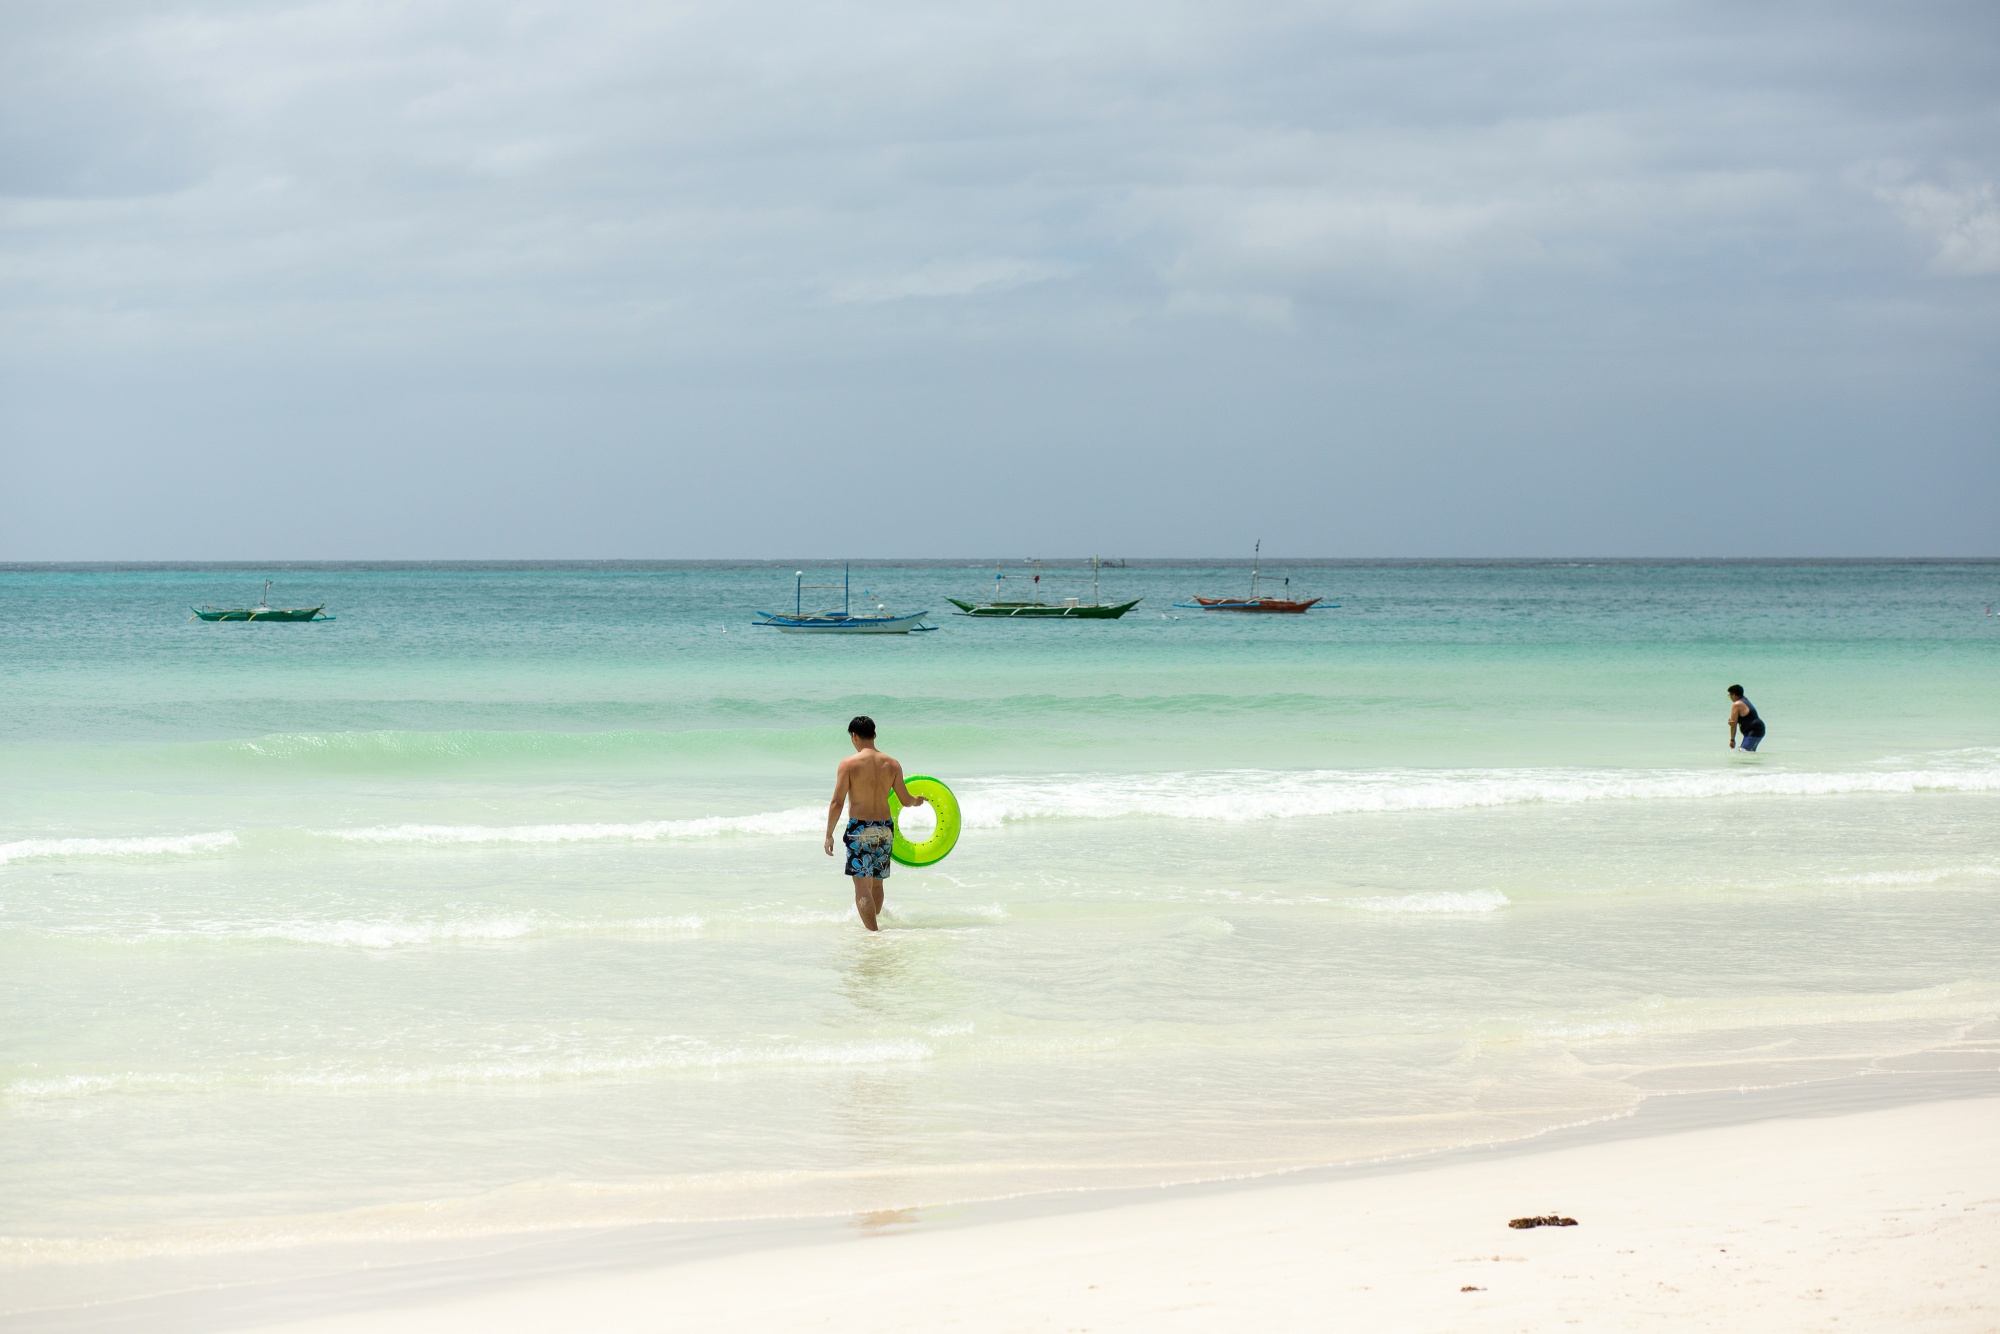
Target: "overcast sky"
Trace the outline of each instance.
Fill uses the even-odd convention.
[[[1464,555],[2000,554],[2000,3],[1722,3],[881,0],[223,3],[9,0],[0,19],[0,560],[1181,554]]]

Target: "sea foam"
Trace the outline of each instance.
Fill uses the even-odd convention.
[[[1219,771],[1101,778],[1074,774],[969,784],[961,802],[969,824],[990,826],[1014,820],[1046,818],[1093,819],[1152,816],[1236,822],[1319,816],[1529,805],[1759,797],[1828,797],[1849,795],[2000,791],[2000,765],[1965,764],[1938,768],[1802,772],[1574,769]]]
[[[1816,771],[1548,769],[1423,770],[1240,770],[1129,775],[1061,774],[966,781],[958,790],[966,827],[991,829],[1022,821],[1161,817],[1226,822],[1254,822],[1325,816],[1591,803],[2000,792],[2000,765],[1982,751],[1981,756],[1928,767]],[[419,845],[546,845],[600,841],[654,841],[739,836],[788,838],[816,833],[823,827],[824,807],[813,805],[766,812],[657,820],[500,825],[411,823],[317,830],[320,835],[357,843]],[[0,843],[0,864],[33,858],[180,855],[209,852],[237,845],[237,833],[222,831],[178,835],[90,838],[35,838]]]
[[[259,922],[203,921],[180,926],[147,925],[136,929],[113,927],[98,929],[71,927],[46,933],[53,937],[86,937],[120,944],[139,945],[192,941],[215,942],[263,942],[380,950],[410,946],[514,941],[534,936],[650,937],[700,935],[710,919],[693,914],[622,919],[567,919],[537,912],[451,919],[366,918],[314,919],[306,918]]]
[[[97,838],[42,838],[0,843],[0,863],[38,858],[89,856],[132,856],[201,853],[235,845],[239,840],[234,832],[223,831],[183,835]]]
[[[797,808],[790,810],[743,816],[717,816],[688,819],[629,822],[542,824],[509,826],[409,824],[324,831],[343,840],[371,843],[466,844],[492,843],[543,844],[606,840],[654,841],[663,839],[712,837],[728,834],[788,836],[818,831],[824,810]]]
[[[280,1090],[351,1090],[465,1084],[543,1084],[749,1068],[787,1069],[916,1063],[932,1060],[937,1054],[935,1043],[908,1037],[843,1041],[781,1041],[729,1046],[688,1040],[639,1051],[552,1051],[422,1063],[373,1065],[342,1061],[322,1061],[301,1066],[253,1064],[227,1072],[198,1072],[131,1070],[115,1073],[22,1078],[0,1085],[0,1101],[30,1102],[129,1093],[203,1092],[226,1088]]]
[[[1493,912],[1508,906],[1511,901],[1499,891],[1480,891],[1420,893],[1398,896],[1375,896],[1348,900],[1348,905],[1371,912],[1399,914],[1480,914]]]
[[[1209,771],[1130,775],[1064,774],[970,780],[958,786],[965,826],[989,829],[1020,821],[1159,817],[1227,822],[1250,822],[1326,816],[1590,803],[2000,792],[2000,765],[1987,760],[1917,768],[1804,771],[1578,769]],[[794,837],[822,829],[825,808],[815,805],[761,813],[650,821],[513,825],[402,824],[322,831],[343,840],[387,844],[548,844],[608,840],[649,841],[734,835]]]

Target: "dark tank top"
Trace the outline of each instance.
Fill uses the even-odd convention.
[[[1739,728],[1745,736],[1763,736],[1766,731],[1765,725],[1754,706],[1745,695],[1742,700],[1748,711],[1747,715],[1739,720]]]

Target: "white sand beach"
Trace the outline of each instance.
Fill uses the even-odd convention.
[[[256,1302],[207,1308],[192,1292],[147,1311],[147,1303],[28,1314],[20,1329],[222,1328],[305,1334],[532,1334],[548,1331],[849,1330],[1435,1330],[1624,1329],[1989,1331],[2000,1327],[2000,1098],[1974,1097],[1831,1115],[1800,1115],[1598,1143],[1552,1136],[1547,1149],[1445,1159],[1377,1175],[1167,1193],[1154,1200],[965,1223],[948,1211],[862,1219],[825,1239],[665,1264],[594,1264],[573,1246],[559,1265],[495,1253],[478,1273],[427,1284],[421,1267],[359,1299],[323,1277],[313,1289],[333,1314],[259,1321]],[[1509,1218],[1554,1212],[1576,1218],[1576,1227],[1511,1230]],[[298,1311],[301,1293],[277,1285],[263,1306]]]

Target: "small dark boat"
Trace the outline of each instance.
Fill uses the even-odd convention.
[[[1091,601],[1086,602],[1079,596],[1064,598],[1060,601],[994,599],[986,602],[973,603],[954,598],[946,599],[959,609],[958,615],[986,618],[1025,619],[1119,619],[1144,599],[1135,599],[1119,604],[1103,604],[1099,597],[1098,571],[1102,562],[1092,557]],[[995,593],[999,593],[1008,579],[1029,580],[1034,591],[1040,593],[1044,582],[1082,583],[1082,579],[1043,574],[1040,560],[1035,560],[1032,574],[1008,574],[995,570]]]
[[[1194,605],[1205,610],[1212,610],[1278,613],[1303,613],[1322,599],[1314,598],[1301,601],[1281,598],[1262,597],[1242,599],[1234,598],[1208,598],[1197,595]]]
[[[192,609],[192,618],[210,622],[235,621],[268,621],[303,622],[334,618],[324,615],[324,604],[300,608],[273,608],[268,605],[268,596],[273,581],[267,580],[262,599],[257,606],[245,608],[218,609],[210,605]]]
[[[1143,599],[1137,599],[1121,604],[1086,604],[1077,599],[1068,599],[1059,603],[1012,601],[997,601],[975,604],[948,597],[960,610],[955,614],[986,618],[1095,619],[1119,619]]]

